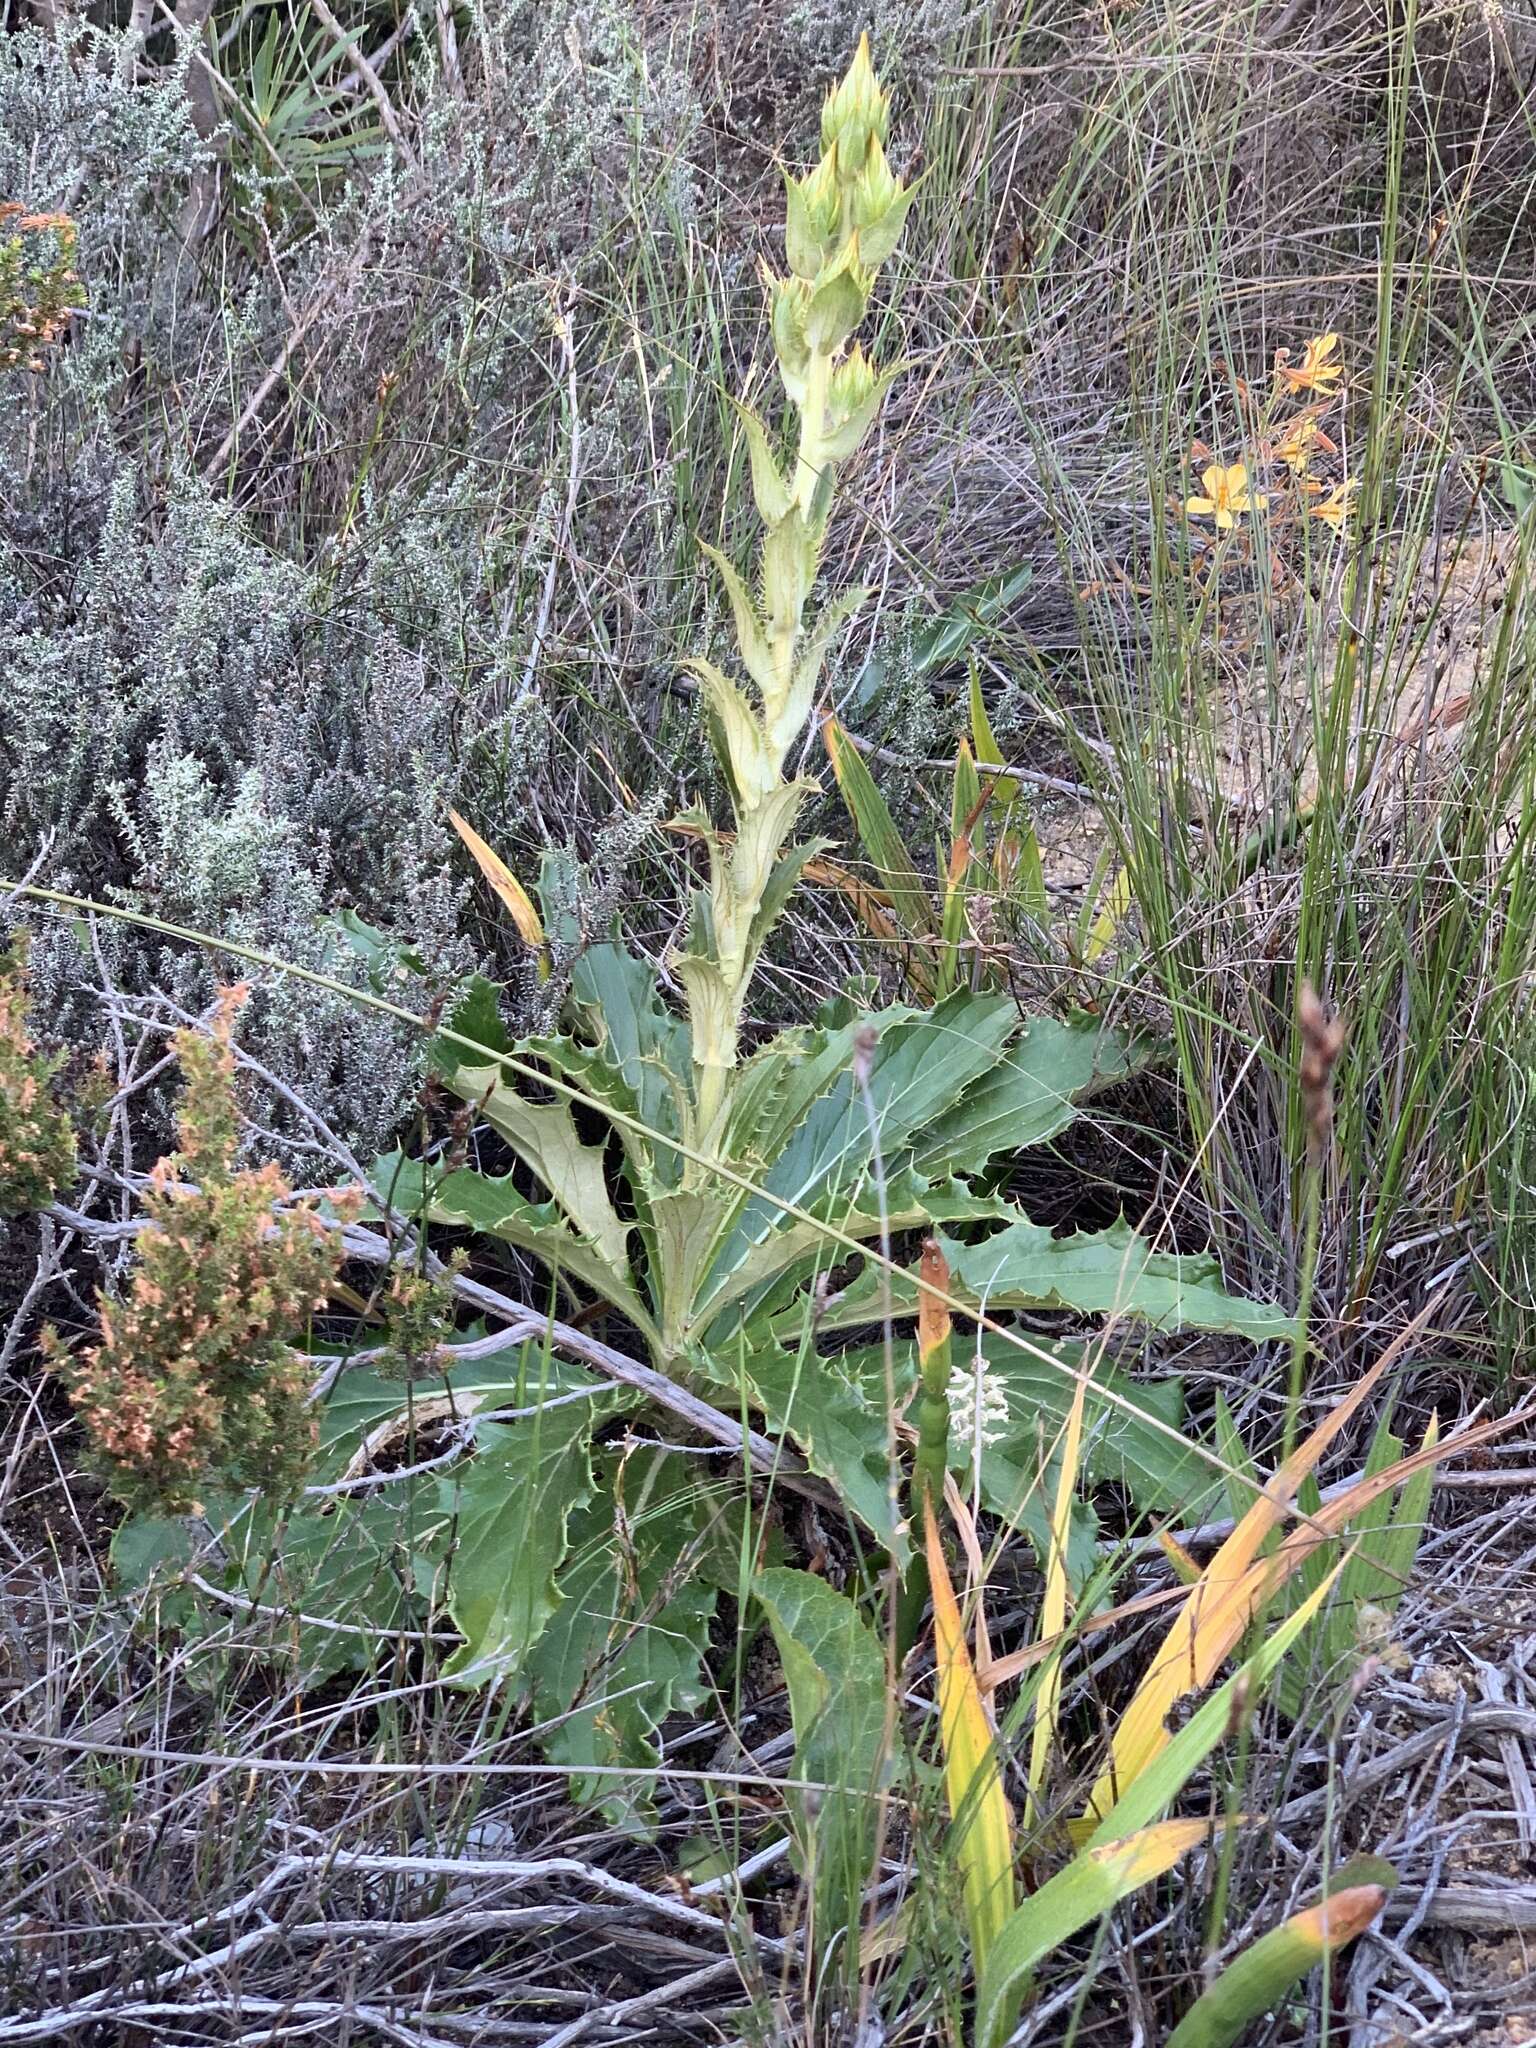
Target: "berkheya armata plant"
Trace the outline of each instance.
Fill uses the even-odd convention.
[[[739,406],[762,537],[753,576],[707,548],[735,619],[737,669],[694,661],[731,797],[729,826],[696,816],[709,859],[685,948],[664,979],[685,993],[680,1015],[655,967],[608,933],[554,932],[573,968],[559,1032],[513,1041],[493,985],[476,982],[431,1045],[437,1076],[475,1112],[470,1152],[390,1154],[370,1176],[396,1216],[451,1228],[494,1270],[512,1253],[553,1315],[541,1338],[447,1350],[431,1401],[361,1366],[340,1375],[321,1416],[320,1501],[279,1520],[269,1503],[236,1494],[205,1503],[229,1585],[272,1609],[313,1672],[367,1655],[369,1641],[435,1609],[461,1636],[444,1675],[521,1695],[579,1793],[644,1821],[663,1718],[704,1698],[709,1628],[718,1596],[757,1603],[783,1655],[804,1778],[840,1782],[793,1813],[819,1945],[850,1929],[874,1844],[872,1792],[889,1770],[885,1659],[866,1609],[781,1560],[787,1540],[716,1457],[691,1456],[676,1416],[636,1434],[613,1426],[646,1400],[582,1360],[593,1334],[782,1446],[783,1462],[835,1491],[862,1556],[863,1584],[910,1571],[914,1548],[904,1449],[916,1378],[917,1277],[869,1249],[906,1231],[932,1232],[953,1305],[1127,1318],[1272,1340],[1289,1332],[1284,1313],[1227,1294],[1211,1259],[1156,1252],[1126,1225],[1060,1237],[997,1192],[998,1161],[1062,1132],[1086,1097],[1139,1064],[1140,1045],[1084,1015],[1022,1017],[1006,992],[959,989],[934,1006],[868,1011],[839,999],[808,1025],[768,1032],[749,1017],[755,967],[816,845],[793,836],[819,785],[785,772],[813,717],[826,663],[863,594],[818,588],[828,528],[896,366],[876,367],[855,339],[913,198],[887,164],[888,107],[863,46],[824,110],[821,160],[787,187],[787,273],[766,279],[784,423]],[[986,1392],[927,1442],[971,1476],[986,1507],[1049,1543],[1039,1450],[1066,1419],[1086,1341],[985,1330],[963,1365]],[[1141,1383],[1098,1363],[1083,1418],[1084,1472],[1113,1480],[1149,1511],[1181,1503],[1203,1474],[1184,1440],[1177,1382]],[[542,963],[547,935],[529,894],[472,828],[460,830],[482,873]],[[464,1432],[462,1457],[426,1472],[400,1418],[453,1415]],[[118,1548],[141,1567],[181,1542],[140,1526]],[[1093,1524],[1085,1502],[1072,1520],[1074,1582],[1092,1566]],[[385,1439],[402,1476],[379,1485],[368,1447]],[[544,912],[573,893],[552,861]],[[890,1318],[891,1348],[861,1334]]]

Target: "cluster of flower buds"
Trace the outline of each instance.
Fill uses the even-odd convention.
[[[276,1167],[238,1168],[239,1121],[235,1101],[234,1021],[246,991],[224,990],[209,1033],[182,1031],[172,1043],[187,1083],[177,1120],[178,1150],[155,1167],[142,1201],[147,1227],[137,1239],[132,1273],[112,1298],[98,1294],[100,1340],[73,1354],[53,1330],[44,1330],[41,1353],[64,1381],[89,1442],[88,1460],[124,1505],[156,1514],[194,1513],[205,1494],[252,1486],[289,1498],[301,1483],[316,1442],[316,1415],[307,1397],[313,1364],[288,1342],[323,1308],[341,1266],[341,1238],[310,1201],[297,1201]],[[342,1217],[357,1210],[339,1193],[330,1205]]]
[[[810,394],[807,375],[813,357],[841,350],[864,316],[877,269],[892,254],[904,226],[913,193],[891,171],[884,149],[889,120],[888,102],[872,69],[866,36],[841,84],[828,97],[822,119],[822,157],[802,179],[787,178],[786,249],[790,275],[769,278],[774,340],[786,392],[794,404],[803,405]],[[852,407],[844,405],[839,427],[854,417]],[[843,452],[851,453],[857,434]]]

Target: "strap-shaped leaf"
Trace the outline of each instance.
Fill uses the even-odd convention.
[[[1388,1885],[1379,1881],[1332,1889],[1322,1901],[1294,1915],[1255,1942],[1225,1968],[1168,2036],[1166,2048],[1231,2048],[1250,2024],[1278,2005],[1288,1992],[1327,1956],[1335,1953],[1363,1934],[1379,1914],[1388,1896]]]
[[[1210,1835],[1210,1824],[1203,1820],[1177,1820],[1150,1827],[1133,1836],[1082,1852],[1013,1913],[994,1944],[978,1981],[975,2037],[978,2048],[1003,2048],[1040,1961],[1084,1927],[1104,1916],[1125,1898],[1168,1871],[1182,1856]]]
[[[1261,1701],[1283,1660],[1319,1610],[1335,1580],[1332,1573],[1304,1604],[1273,1631],[1248,1660],[1204,1701],[1135,1780],[1124,1786],[1088,1838],[1093,1845],[1105,1845],[1147,1826],[1164,1814],[1191,1778],[1222,1741],[1232,1733],[1239,1703]]]
[[[455,810],[449,809],[449,820],[494,892],[512,917],[515,928],[526,945],[544,958],[546,942],[542,923],[533,903],[517,878],[483,838]]]
[[[980,1972],[1014,1909],[1013,1829],[996,1748],[966,1642],[961,1613],[952,1587],[931,1496],[924,1505],[925,1553],[934,1614],[935,1657],[945,1789],[953,1828],[953,1855],[961,1873],[974,1967]]]
[[[826,718],[821,729],[837,784],[848,806],[863,849],[875,867],[899,924],[913,940],[936,939],[940,927],[930,888],[918,874],[907,851],[905,841],[884,798],[849,737],[834,717]]]

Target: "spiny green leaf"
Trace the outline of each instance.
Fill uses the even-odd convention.
[[[709,708],[720,728],[717,738],[738,802],[755,802],[778,783],[777,763],[769,754],[760,717],[742,690],[714,664],[699,657],[687,661],[682,665],[699,680]]]
[[[1122,1220],[1102,1230],[1056,1238],[1048,1228],[1020,1219],[987,1239],[964,1246],[941,1237],[954,1295],[994,1313],[1014,1308],[1056,1309],[1131,1317],[1164,1329],[1199,1328],[1239,1335],[1255,1342],[1283,1339],[1292,1333],[1292,1319],[1280,1308],[1226,1292],[1215,1261],[1208,1256],[1156,1252]],[[851,1326],[868,1319],[881,1288],[878,1275],[869,1270],[847,1288],[825,1317],[823,1329]],[[907,1316],[916,1312],[915,1284],[907,1275],[895,1278],[895,1312]]]
[[[832,1483],[851,1512],[889,1549],[899,1567],[910,1557],[910,1533],[905,1527],[891,1469],[892,1431],[882,1374],[862,1359],[851,1371],[841,1358],[820,1358],[809,1346],[800,1354],[776,1347],[749,1353],[734,1378],[735,1389],[762,1414],[769,1432],[789,1437],[802,1451],[811,1470]],[[728,1352],[712,1362],[720,1384],[733,1385]],[[911,1372],[908,1366],[901,1394],[910,1390]]]
[[[972,1083],[996,1064],[1017,1023],[1017,1012],[1011,998],[960,995],[931,1012],[897,1009],[867,1020],[877,1035],[868,1070],[868,1103],[849,1066],[809,1108],[764,1177],[764,1186],[773,1196],[808,1207],[825,1195],[846,1189],[851,1204],[861,1176],[872,1162],[877,1136],[888,1170],[897,1168],[917,1134],[950,1108]],[[745,1249],[781,1225],[782,1211],[761,1198],[747,1202],[734,1236],[721,1255],[721,1271],[733,1264]]]
[[[814,698],[822,663],[830,646],[870,595],[868,587],[858,586],[829,601],[815,618],[803,628],[799,645],[800,651],[795,676],[794,701],[809,708]]]
[[[626,1132],[626,1151],[643,1159],[646,1172],[661,1184],[672,1185],[681,1173],[680,1155],[663,1139],[680,1135],[683,1125],[682,1102],[692,1065],[688,1024],[665,1007],[660,998],[654,967],[613,942],[591,946],[581,953],[572,970],[572,997],[587,1031],[622,1078],[641,1124],[659,1136],[647,1143]]]
[[[770,445],[766,425],[756,412],[743,402],[732,400],[748,440],[754,496],[759,515],[765,526],[773,527],[788,514],[792,499],[778,461]]]
[[[515,1679],[562,1599],[555,1577],[567,1554],[569,1517],[588,1502],[595,1486],[587,1451],[593,1417],[585,1404],[555,1407],[513,1424],[486,1424],[478,1432],[480,1450],[464,1477],[440,1482],[442,1509],[456,1515],[458,1540],[449,1575],[447,1604],[451,1619],[465,1640],[444,1668],[444,1678],[472,1684]]]
[[[658,1749],[655,1732],[669,1713],[697,1707],[704,1695],[702,1669],[717,1592],[698,1571],[699,1494],[689,1479],[658,1501],[649,1501],[650,1478],[642,1461],[604,1460],[598,1492],[570,1524],[570,1558],[560,1576],[561,1605],[531,1652],[528,1665],[539,1720],[551,1724],[544,1746],[551,1759],[572,1769],[575,1797],[598,1802],[621,1825],[648,1826]],[[633,1778],[591,1774],[595,1766],[632,1768]],[[614,1488],[622,1486],[622,1509]]]
[[[849,1187],[833,1187],[805,1204],[806,1218],[785,1218],[754,1243],[746,1244],[740,1232],[711,1270],[707,1287],[698,1290],[689,1324],[711,1346],[727,1340],[737,1320],[774,1317],[781,1336],[785,1331],[784,1309],[815,1275],[843,1262],[848,1253],[839,1239],[874,1240],[887,1230],[893,1234],[936,1224],[1006,1220],[1014,1213],[1000,1197],[975,1193],[959,1181],[933,1182],[902,1169],[877,1186],[872,1176],[861,1177]]]
[[[420,1159],[402,1159],[398,1153],[376,1163],[374,1185],[391,1190],[397,1207],[411,1216],[450,1227],[480,1231],[533,1254],[550,1273],[613,1304],[643,1328],[648,1328],[650,1317],[635,1288],[627,1254],[616,1265],[605,1247],[579,1235],[563,1206],[554,1202],[533,1204],[518,1192],[512,1175],[490,1176],[466,1168],[442,1175]]]
[[[1012,1420],[981,1458],[982,1484],[997,1512],[1005,1513],[1023,1484],[1039,1476],[1042,1451],[1050,1453],[1065,1423],[1076,1382],[1034,1352],[1043,1350],[1077,1372],[1092,1368],[1093,1383],[1085,1399],[1084,1460],[1095,1480],[1122,1485],[1142,1512],[1166,1511],[1181,1506],[1208,1477],[1208,1467],[1192,1446],[1181,1444],[1176,1435],[1184,1426],[1182,1383],[1177,1377],[1137,1378],[1095,1357],[1095,1347],[1079,1341],[1031,1337],[1028,1351],[988,1331],[966,1345],[962,1362],[969,1365],[979,1349],[984,1372],[1005,1395]]]
[[[1095,1092],[1140,1070],[1154,1050],[1149,1040],[1131,1038],[1093,1018],[1079,1014],[1064,1021],[1045,1016],[1030,1019],[990,1073],[977,1080],[954,1105],[931,1121],[913,1146],[912,1165],[931,1176],[980,1171],[992,1157],[1047,1142],[1072,1122],[1081,1103]]]
[[[719,574],[731,604],[741,658],[747,670],[767,701],[772,701],[778,689],[778,681],[763,622],[750,590],[731,562],[718,550],[702,542],[700,546]]]

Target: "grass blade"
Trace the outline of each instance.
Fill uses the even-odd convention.
[[[1078,1380],[1065,1429],[1061,1464],[1051,1518],[1049,1550],[1040,1618],[1040,1635],[1045,1638],[1062,1637],[1062,1642],[1043,1670],[1036,1695],[1028,1778],[1031,1800],[1037,1804],[1050,1756],[1056,1744],[1067,1609],[1070,1588],[1067,1567],[1071,1512],[1078,1484],[1086,1381]]]

